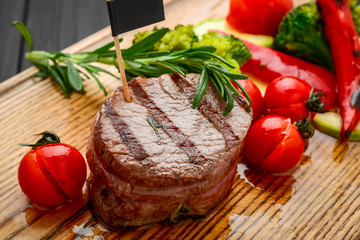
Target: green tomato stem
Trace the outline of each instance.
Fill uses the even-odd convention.
[[[56,143],[60,143],[60,138],[54,133],[48,132],[46,131],[36,135],[43,136],[34,144],[26,144],[22,143],[18,145],[22,146],[26,146],[34,148],[33,149],[37,147],[49,144]]]

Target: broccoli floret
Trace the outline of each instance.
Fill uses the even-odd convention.
[[[315,2],[311,2],[300,6],[287,13],[283,19],[279,27],[279,31],[275,39],[274,44],[275,49],[288,53],[292,55],[309,61],[324,67],[334,72],[334,66],[332,61],[331,52],[323,31],[322,19],[319,13]]]
[[[250,52],[242,41],[232,36],[228,36],[212,31],[207,33],[203,34],[201,40],[193,43],[193,47],[207,46],[211,45],[216,47],[217,49],[215,52],[215,54],[227,60],[231,64],[235,67],[234,69],[228,68],[230,72],[236,73],[240,73],[240,68],[251,56]]]
[[[324,67],[334,72],[334,66],[331,55],[331,52],[323,31],[323,23],[315,2],[311,2],[297,7],[285,15],[279,27],[279,31],[274,42],[274,48]],[[360,32],[360,6],[357,6],[357,0],[350,0],[350,7],[355,27],[359,35]]]
[[[174,30],[169,31],[159,42],[155,44],[152,50],[159,51],[164,51],[168,50],[171,51],[175,51],[187,49],[191,47],[193,42],[197,41],[197,37],[194,32],[193,29],[193,25],[187,25],[185,26],[181,25],[177,25]],[[150,31],[140,32],[136,34],[133,43],[136,43],[143,39],[158,29],[155,26],[154,30]]]

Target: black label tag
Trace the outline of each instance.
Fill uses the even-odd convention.
[[[112,32],[112,36],[116,36],[122,33],[145,26],[161,21],[165,20],[164,9],[162,0],[111,0],[107,2]]]

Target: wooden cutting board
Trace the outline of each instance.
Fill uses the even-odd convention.
[[[114,231],[107,230],[91,213],[86,192],[83,197],[75,201],[47,211],[36,209],[22,193],[17,180],[17,170],[19,162],[28,149],[17,145],[22,142],[35,142],[34,134],[47,130],[56,132],[63,141],[77,147],[84,155],[91,124],[96,113],[106,99],[93,80],[85,80],[86,95],[74,94],[70,99],[66,99],[56,84],[50,78],[42,81],[31,78],[36,68],[31,68],[0,84],[0,229],[0,239],[132,239],[252,239],[360,239],[360,143],[343,143],[317,131],[305,152],[300,165],[288,173],[280,175],[267,174],[258,170],[248,169],[242,159],[230,194],[211,212],[203,219],[186,221],[173,225],[160,224],[133,228],[125,228]],[[165,0],[166,21],[158,25],[172,27],[178,24],[195,24],[205,19],[226,16],[228,9],[228,1],[220,0]],[[107,28],[68,48],[66,52],[75,52],[91,50],[112,40],[109,29]],[[111,95],[121,81],[102,75],[101,80]],[[125,40],[123,47],[129,46],[134,31],[123,36]],[[105,66],[109,71],[116,73],[116,68]]]

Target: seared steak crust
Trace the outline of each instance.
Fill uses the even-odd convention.
[[[131,104],[123,101],[122,88],[118,89],[112,97],[108,99],[95,119],[89,141],[87,157],[92,174],[89,180],[90,195],[95,212],[107,223],[113,227],[126,226],[135,226],[164,220],[172,214],[180,203],[184,204],[190,207],[195,215],[204,215],[220,201],[230,189],[236,170],[237,161],[243,140],[251,123],[251,114],[246,111],[247,103],[242,97],[237,97],[234,109],[225,118],[222,113],[226,105],[218,95],[215,88],[210,84],[208,90],[197,109],[190,108],[199,78],[198,74],[189,74],[186,78],[173,74],[150,79],[136,78],[129,82],[130,92],[133,98]],[[147,121],[148,114],[155,121],[162,125],[157,134]]]

